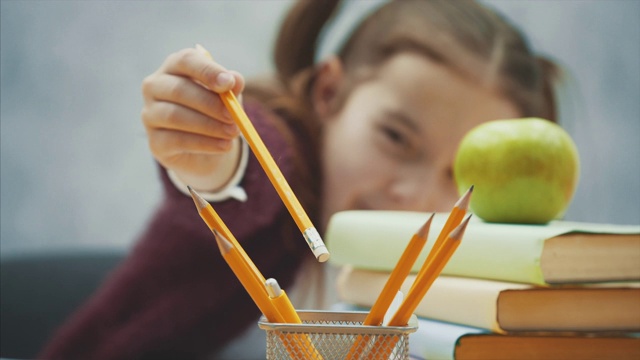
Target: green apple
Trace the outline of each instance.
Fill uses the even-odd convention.
[[[542,224],[563,216],[574,194],[579,176],[579,157],[576,146],[569,134],[558,125],[550,121],[538,118],[523,118],[492,121],[479,125],[466,134],[461,141],[454,162],[454,176],[458,190],[461,194],[474,184],[470,207],[473,213],[486,221],[493,222]]]

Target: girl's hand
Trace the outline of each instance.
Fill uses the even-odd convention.
[[[148,136],[150,150],[157,161],[167,169],[174,171],[182,181],[199,191],[214,191],[225,185],[234,173],[240,156],[240,148],[239,130],[217,94],[231,89],[238,97],[244,88],[244,78],[238,73],[227,70],[198,49],[184,49],[168,56],[160,68],[145,78],[142,84],[144,103],[141,116]]]

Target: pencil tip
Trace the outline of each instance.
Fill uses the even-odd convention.
[[[212,230],[213,233],[220,251],[222,255],[224,255],[230,251],[233,247],[231,243],[223,236],[217,231],[216,230]]]
[[[466,218],[450,233],[449,237],[454,240],[461,240],[463,236],[468,224],[470,219],[472,216],[472,214],[468,214]]]
[[[474,185],[471,185],[471,186],[462,196],[456,203],[455,206],[456,207],[462,210],[467,210],[469,206],[470,200],[474,187]]]
[[[189,186],[187,186],[188,189],[195,204],[198,209],[199,210],[200,210],[206,207],[208,203],[207,203],[205,199],[200,196],[195,190]]]
[[[431,223],[434,217],[435,213],[432,213],[428,219],[422,226],[418,231],[417,234],[419,237],[424,238],[426,239],[428,235]]]

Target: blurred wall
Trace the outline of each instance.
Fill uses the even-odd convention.
[[[581,179],[574,199],[565,217],[570,220],[593,221],[626,224],[640,224],[640,0],[518,0],[488,0],[484,1],[499,9],[528,34],[534,48],[555,60],[566,68],[571,81],[563,86],[561,98],[562,104],[560,110],[561,122],[574,138],[582,160]]]
[[[280,19],[291,0],[199,1],[19,1],[1,0],[1,106],[0,151],[1,251],[26,251],[42,247],[130,245],[144,226],[161,195],[156,169],[149,152],[139,114],[142,106],[140,83],[144,77],[155,70],[169,53],[200,42],[221,62],[249,77],[270,70],[270,48]],[[582,177],[576,197],[567,215],[567,219],[619,223],[640,223],[640,66],[640,2],[619,0],[509,1],[487,0],[528,32],[535,48],[553,57],[566,66],[575,80],[569,87],[575,94],[564,99],[568,105],[563,108],[563,124],[574,136],[582,156]]]
[[[146,137],[140,118],[142,99],[140,88],[142,79],[157,69],[168,54],[199,42],[211,51],[220,62],[249,76],[264,72],[270,65],[271,42],[281,16],[290,1],[3,1],[1,5],[1,219],[1,251],[48,246],[130,244],[141,230],[161,196],[156,168],[147,146]]]

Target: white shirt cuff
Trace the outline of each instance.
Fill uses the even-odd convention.
[[[240,160],[236,171],[228,183],[221,189],[215,192],[202,192],[198,190],[198,194],[202,196],[206,200],[210,202],[220,202],[231,198],[243,202],[247,201],[247,195],[244,189],[239,185],[246,171],[249,154],[249,148],[247,143],[241,135],[241,151]],[[190,193],[186,184],[184,184],[172,170],[167,170],[168,177],[176,188],[185,195],[191,197]]]

